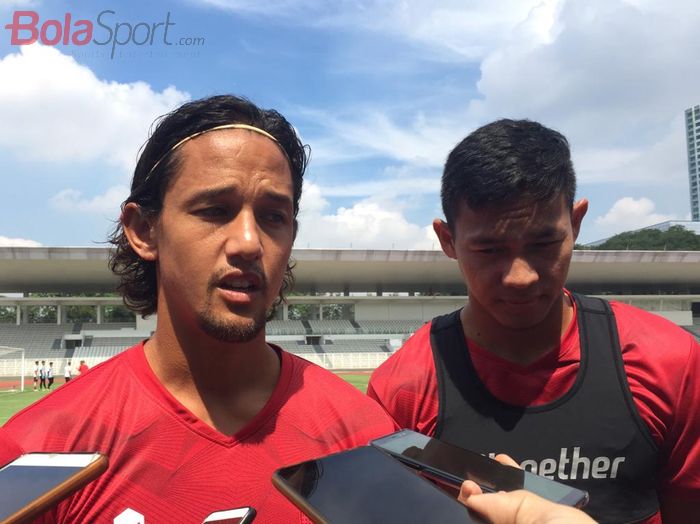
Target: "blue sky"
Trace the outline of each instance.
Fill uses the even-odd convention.
[[[104,242],[125,196],[136,157],[153,120],[186,100],[223,92],[239,94],[287,116],[313,150],[305,185],[297,247],[438,248],[429,224],[441,214],[438,195],[441,167],[448,152],[461,138],[480,125],[500,117],[533,118],[559,130],[569,137],[579,178],[579,194],[592,202],[579,240],[585,242],[667,219],[688,219],[689,213],[683,109],[700,103],[700,13],[693,1],[601,0],[348,1],[294,0],[187,0],[171,1],[3,1],[0,21],[0,245],[90,246]],[[142,42],[157,23],[152,45],[118,45],[112,58],[110,45],[12,45],[10,25],[17,10],[37,12],[39,28],[49,20],[91,20],[97,41],[106,41],[110,31],[122,23],[120,37],[139,24],[135,39]],[[57,25],[50,21],[45,35],[50,41]],[[200,43],[186,46],[188,37]]]

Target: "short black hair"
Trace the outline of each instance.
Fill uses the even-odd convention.
[[[452,226],[460,204],[464,202],[472,209],[477,210],[486,206],[502,204],[525,198],[535,201],[549,200],[563,193],[570,208],[572,208],[576,189],[576,179],[567,139],[560,133],[531,120],[501,119],[480,127],[465,138],[450,152],[445,165],[441,185],[441,201],[447,224]]]
[[[132,180],[130,194],[122,205],[122,210],[128,203],[135,202],[147,216],[156,217],[161,212],[165,193],[178,168],[178,149],[172,150],[173,146],[188,136],[222,125],[239,123],[254,126],[265,131],[274,137],[284,151],[290,164],[293,187],[294,231],[298,228],[296,219],[302,190],[303,178],[308,161],[308,146],[303,145],[292,125],[278,111],[262,109],[246,99],[232,95],[219,95],[186,103],[170,113],[159,118],[139,157]],[[155,312],[157,308],[156,262],[144,260],[131,248],[120,221],[108,240],[115,246],[109,261],[110,269],[121,279],[117,289],[123,296],[126,306],[145,317]],[[278,301],[285,299],[283,293],[292,286],[291,265],[288,266]]]

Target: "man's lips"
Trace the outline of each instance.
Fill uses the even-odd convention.
[[[237,272],[229,274],[218,280],[216,287],[225,290],[239,292],[249,292],[258,290],[262,287],[263,279],[257,273],[247,272]]]
[[[535,296],[533,297],[527,297],[509,298],[505,298],[501,301],[509,305],[521,306],[522,305],[529,305],[535,303],[539,297]]]

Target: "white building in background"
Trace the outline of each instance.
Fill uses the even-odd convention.
[[[700,221],[699,187],[700,177],[700,104],[685,110],[686,133],[687,141],[688,163],[689,185],[691,216],[693,221]]]

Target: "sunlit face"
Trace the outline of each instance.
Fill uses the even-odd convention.
[[[574,244],[587,204],[585,200],[576,203],[571,211],[563,196],[544,202],[525,201],[473,210],[464,202],[460,206],[451,231],[443,221],[435,221],[434,226],[446,254],[457,261],[469,290],[469,307],[479,313],[480,318],[486,318],[503,327],[513,329],[525,329],[535,327],[552,315],[554,306],[561,303],[562,291],[568,272]]]
[[[180,161],[178,171],[165,194],[162,211],[154,227],[158,275],[158,314],[164,306],[176,328],[200,329],[220,340],[234,342],[251,341],[262,329],[269,309],[279,292],[291,252],[294,235],[293,185],[288,162],[276,144],[268,138],[247,130],[221,130],[204,134],[183,145],[178,153]]]

